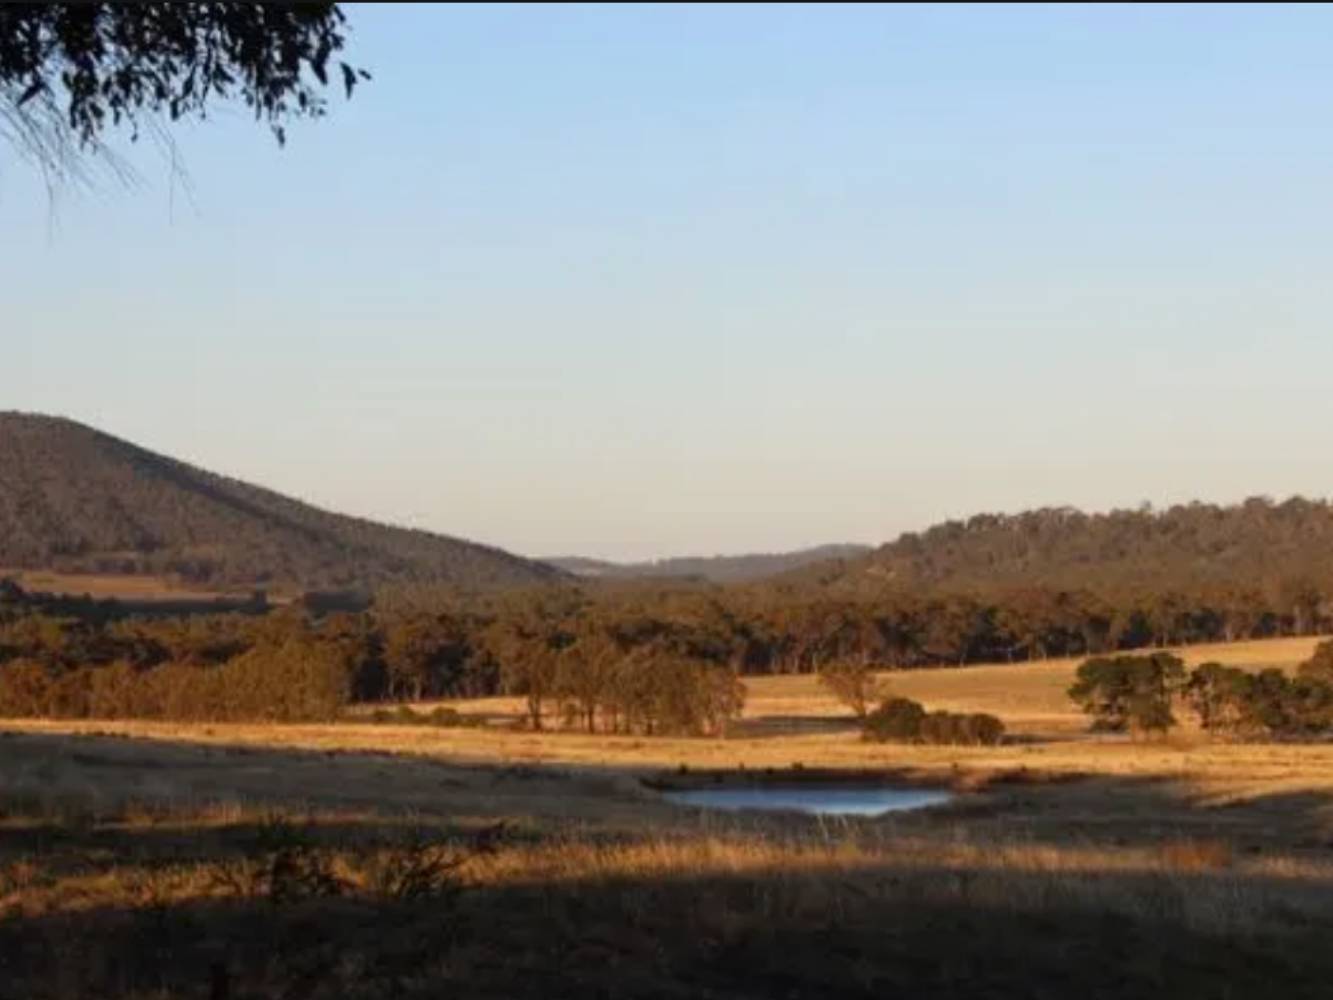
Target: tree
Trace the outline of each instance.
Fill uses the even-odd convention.
[[[391,698],[417,700],[460,692],[471,652],[465,625],[447,614],[414,614],[388,618],[383,629],[383,654]]]
[[[544,708],[546,701],[556,694],[560,659],[560,648],[543,643],[524,643],[509,645],[507,654],[501,662],[501,680],[508,692],[524,696],[529,723],[532,729],[538,731],[543,729]]]
[[[106,130],[125,125],[136,140],[145,124],[206,117],[216,102],[240,101],[271,128],[280,145],[285,141],[287,124],[295,118],[320,118],[327,108],[323,95],[332,71],[350,97],[358,81],[370,78],[365,71],[335,57],[345,46],[344,14],[335,3],[262,4],[258,3],[6,3],[0,6],[0,122],[10,140],[45,171],[49,179],[69,177],[78,152],[103,152]]]
[[[1298,669],[1298,676],[1304,679],[1320,680],[1333,685],[1333,640],[1327,640],[1317,645],[1310,658],[1302,663]]]
[[[1067,692],[1093,719],[1093,728],[1117,732],[1125,731],[1162,733],[1176,723],[1171,711],[1172,700],[1185,681],[1184,662],[1169,653],[1154,653],[1144,656],[1095,657],[1082,663],[1078,669],[1076,681]]]
[[[1211,734],[1227,733],[1240,728],[1246,716],[1245,707],[1252,685],[1252,678],[1240,669],[1210,662],[1201,665],[1192,671],[1185,689],[1186,699],[1197,715],[1202,728]]]
[[[585,630],[575,642],[560,653],[556,679],[557,690],[569,709],[569,714],[579,718],[589,733],[595,732],[598,709],[606,714],[617,669],[624,655],[614,642],[601,631]]]
[[[864,719],[873,703],[883,700],[887,693],[866,662],[840,661],[826,666],[819,671],[819,681],[839,701],[851,709],[858,719]]]

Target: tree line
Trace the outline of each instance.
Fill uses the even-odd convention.
[[[1204,663],[1187,672],[1183,661],[1169,653],[1092,658],[1082,663],[1068,695],[1091,717],[1093,730],[1161,736],[1180,723],[1175,711],[1183,707],[1194,714],[1201,729],[1213,736],[1237,740],[1326,738],[1333,730],[1333,641],[1325,641],[1292,677],[1275,668],[1252,673],[1214,662]]]
[[[1330,626],[1324,593],[1307,580],[1266,591],[1258,588],[1142,589],[1118,592],[1025,587],[963,593],[906,591],[890,585],[874,594],[839,595],[784,585],[725,587],[657,584],[573,585],[468,593],[431,585],[400,585],[380,590],[368,611],[334,611],[292,604],[262,613],[145,616],[112,602],[37,598],[12,585],[0,588],[0,688],[12,689],[11,664],[27,662],[26,689],[36,685],[34,663],[52,677],[119,665],[136,678],[171,667],[207,671],[225,667],[242,676],[233,663],[257,649],[267,656],[289,644],[286,659],[324,659],[346,701],[395,702],[508,694],[524,697],[531,726],[566,724],[607,732],[720,731],[736,709],[735,681],[747,675],[777,672],[817,672],[858,665],[886,669],[1067,656],[1110,656],[1154,646],[1318,631]],[[244,698],[224,701],[230,714],[248,711]],[[298,708],[266,709],[291,716]],[[862,714],[878,699],[868,694]]]
[[[744,690],[734,669],[722,660],[702,656],[688,643],[675,644],[663,635],[645,635],[634,641],[590,618],[575,616],[565,594],[536,593],[510,616],[424,614],[410,609],[314,616],[296,606],[261,615],[218,614],[174,617],[119,616],[113,603],[26,602],[17,587],[0,590],[0,716],[15,716],[297,721],[335,719],[353,702],[390,702],[453,695],[513,694],[525,699],[527,725],[536,730],[557,726],[612,733],[722,735],[743,706]],[[55,607],[85,611],[82,616],[52,614]]]

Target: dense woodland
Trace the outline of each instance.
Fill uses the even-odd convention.
[[[197,586],[268,586],[294,589],[364,587],[387,581],[421,580],[471,587],[533,584],[563,576],[553,568],[470,542],[330,513],[262,488],[220,476],[152,452],[66,419],[0,412],[0,566],[96,573],[139,573],[180,579]]]
[[[914,594],[887,587],[878,597],[777,584],[734,588],[645,585],[561,586],[467,593],[423,584],[383,588],[367,611],[320,613],[300,604],[254,613],[146,616],[111,602],[33,597],[11,585],[0,595],[0,714],[133,715],[199,718],[322,718],[336,715],[349,701],[376,702],[509,693],[526,697],[531,727],[563,724],[595,730],[720,732],[741,707],[738,679],[750,673],[823,671],[842,662],[887,668],[944,667],[983,660],[1022,660],[1061,655],[1093,655],[1159,645],[1323,631],[1330,625],[1323,590],[1306,578],[1262,588],[1143,589],[1105,593],[1032,587]]]
[[[288,581],[303,587],[375,585],[373,602],[237,606],[238,613],[152,616],[139,607],[27,595],[12,587],[0,594],[0,694],[9,713],[177,715],[195,717],[325,717],[350,701],[393,701],[508,692],[528,698],[531,726],[567,723],[613,731],[720,731],[738,708],[738,677],[767,672],[816,672],[842,662],[901,668],[1108,654],[1148,647],[1326,632],[1333,628],[1333,510],[1325,501],[1252,499],[1230,508],[1200,504],[1089,515],[1061,508],[976,517],[907,535],[863,557],[833,560],[743,585],[654,580],[575,580],[558,570],[469,543],[338,516],[168,459],[68,421],[0,413],[0,566],[164,572],[207,583]]]
[[[873,592],[886,586],[940,589],[1039,587],[1058,590],[1093,590],[1104,593],[1125,593],[1147,586],[1190,590],[1202,587],[1268,589],[1307,578],[1326,592],[1333,590],[1333,509],[1327,501],[1293,497],[1279,504],[1266,497],[1254,497],[1233,506],[1193,503],[1156,511],[1149,507],[1090,514],[1070,508],[1047,508],[1015,514],[979,514],[964,521],[946,521],[921,532],[908,532],[865,557],[811,567],[793,574],[791,578],[841,592]]]

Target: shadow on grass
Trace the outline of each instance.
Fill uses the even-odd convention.
[[[27,734],[0,743],[0,955],[0,1000],[85,997],[316,998],[438,997],[963,997],[1324,997],[1333,978],[1333,953],[1325,945],[1333,920],[1327,882],[1244,864],[1254,852],[1327,858],[1329,798],[1315,793],[1270,794],[1227,807],[1208,806],[1170,781],[1096,777],[1061,782],[1015,770],[994,776],[947,807],[877,819],[822,820],[794,815],[721,816],[666,805],[617,768],[446,764],[421,758]],[[354,859],[384,848],[402,829],[424,823],[437,837],[459,840],[494,819],[512,819],[507,848],[554,858],[418,902],[383,897],[361,889],[295,900],[219,892],[208,876],[264,851],[267,807],[321,812],[308,834],[311,848]],[[1083,869],[1045,870],[1004,859],[1027,849],[1085,851]],[[661,860],[655,847],[701,840],[722,842],[720,859],[703,850]],[[1125,864],[1123,852],[1159,847],[1169,865]],[[800,852],[811,845],[829,848],[835,862],[822,868]],[[949,844],[965,841],[977,849],[946,865]],[[211,801],[225,804],[205,822],[188,811]],[[871,845],[869,854],[838,855],[842,843]],[[1120,864],[1086,867],[1100,848]],[[762,854],[774,842],[791,853]]]
[[[756,768],[733,772],[505,762],[473,763],[386,752],[298,750],[91,735],[0,733],[0,821],[9,812],[54,820],[47,832],[0,830],[0,844],[5,837],[58,838],[94,820],[218,806],[217,820],[228,821],[228,811],[341,812],[378,817],[415,817],[473,825],[508,818],[533,831],[577,822],[586,836],[636,836],[646,830],[688,832],[720,824],[744,834],[824,834],[829,821],[793,814],[714,814],[669,804],[644,783],[662,777],[664,785],[735,780],[789,782],[829,776],[819,768]],[[1292,850],[1324,853],[1333,846],[1333,795],[1303,791],[1268,793],[1218,805],[1176,779],[1004,769],[896,767],[892,747],[886,747],[884,767],[873,771],[841,771],[830,776],[912,786],[944,785],[961,791],[948,806],[847,822],[852,829],[928,837],[944,831],[983,842],[1020,842],[1061,846],[1082,843],[1123,847],[1152,846],[1174,838],[1220,839],[1238,854]]]
[[[1325,997],[1333,969],[1327,913],[1269,898],[1284,887],[1259,879],[1236,888],[1221,884],[1229,875],[1209,873],[1167,879],[1148,873],[1096,873],[1068,885],[1047,875],[976,868],[908,867],[889,862],[821,871],[621,873],[476,886],[455,896],[410,903],[351,896],[280,902],[252,898],[155,900],[0,918],[0,998],[129,997],[269,998],[506,997],[730,998],[825,997],[1000,998]],[[1237,890],[1246,894],[1233,926],[1203,905],[1214,897],[1235,903]]]
[[[729,725],[733,736],[754,739],[764,739],[788,736],[847,733],[859,732],[862,726],[856,718],[843,714],[822,716],[800,715],[770,715],[758,718],[736,720]]]

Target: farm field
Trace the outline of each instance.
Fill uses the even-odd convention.
[[[493,724],[475,728],[444,728],[351,721],[288,725],[82,720],[8,720],[6,730],[37,733],[91,733],[180,742],[336,752],[383,752],[482,765],[546,764],[621,769],[638,775],[664,768],[906,768],[944,780],[956,769],[984,771],[1020,768],[1048,774],[1107,774],[1189,779],[1194,788],[1219,797],[1234,797],[1277,790],[1333,788],[1333,747],[1317,744],[1236,744],[1212,741],[1184,726],[1165,741],[1135,742],[1123,737],[1090,735],[1084,718],[1065,695],[1079,659],[892,672],[882,675],[892,693],[918,700],[931,709],[992,712],[1004,720],[1011,738],[1001,747],[877,745],[860,741],[854,718],[809,675],[748,677],[745,711],[729,739],[653,738],[560,730],[546,732],[516,731],[508,726],[523,716],[519,698],[496,698],[415,704],[420,712],[444,705],[465,713],[484,716]],[[1185,647],[1178,651],[1189,664],[1216,661],[1255,670],[1272,667],[1290,670],[1310,655],[1317,637]]]
[[[99,600],[111,599],[141,601],[209,601],[225,596],[249,596],[245,593],[202,590],[157,577],[135,574],[66,573],[42,570],[7,570],[0,566],[0,578],[9,578],[29,592],[76,596],[86,595]]]
[[[497,996],[874,996],[901,989],[923,996],[1058,997],[1070,982],[1100,982],[1098,996],[1317,995],[1333,968],[1315,942],[1333,928],[1333,746],[1213,744],[1187,732],[1161,744],[1090,736],[1062,698],[1077,661],[893,673],[892,690],[936,707],[1001,714],[1014,738],[1002,747],[905,747],[862,743],[849,716],[808,677],[750,678],[746,715],[729,740],[518,732],[502,725],[521,706],[506,698],[454,704],[495,718],[496,726],[454,729],[355,722],[285,726],[9,720],[0,725],[0,956],[17,996]],[[947,786],[957,794],[945,806],[869,819],[821,819],[790,814],[718,814],[670,805],[640,779],[658,775],[708,782],[711,768],[802,778],[819,768],[869,769],[902,784]],[[1188,660],[1290,668],[1310,653],[1313,638],[1185,649]]]

